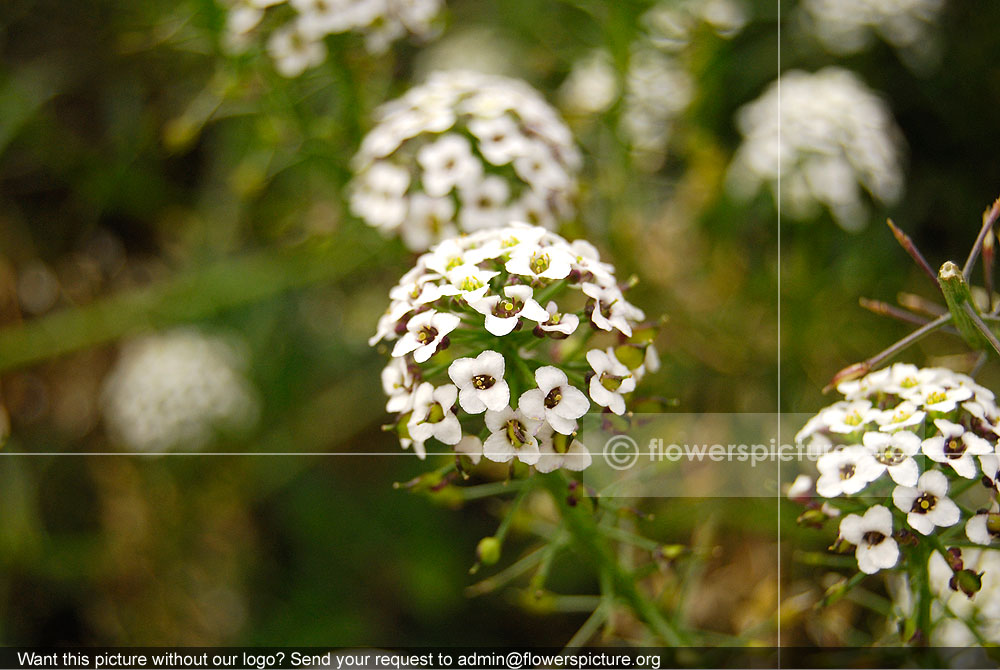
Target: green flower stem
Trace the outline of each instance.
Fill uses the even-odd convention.
[[[564,546],[566,542],[566,536],[560,529],[548,542],[543,549],[544,554],[538,569],[531,579],[530,586],[533,593],[539,594],[544,590],[546,581],[555,557]]]
[[[466,588],[465,592],[467,596],[474,597],[492,592],[517,578],[538,564],[544,557],[543,548],[539,548],[528,554],[507,568],[496,574]]]
[[[576,632],[568,642],[561,653],[567,654],[572,653],[584,646],[597,632],[601,625],[603,625],[608,618],[611,610],[606,601],[602,601]]]
[[[933,549],[926,544],[921,543],[910,553],[908,571],[911,585],[915,585],[917,598],[911,618],[907,624],[905,632],[908,642],[916,632],[920,632],[920,646],[929,646],[932,629],[931,607],[933,598],[930,587],[929,562],[930,553]]]
[[[957,265],[949,261],[943,264],[938,274],[938,281],[953,321],[961,336],[972,349],[979,351],[989,348],[990,344],[984,337],[976,321],[979,314],[972,296],[970,288]]]
[[[560,510],[564,526],[580,552],[595,564],[599,574],[607,575],[614,593],[629,605],[635,614],[648,625],[651,630],[670,646],[684,646],[687,638],[669,622],[664,617],[655,604],[645,597],[636,586],[633,575],[624,570],[615,557],[609,545],[602,537],[592,514],[578,506],[571,506],[567,500],[569,493],[566,477],[562,472],[539,476],[540,480],[550,493]]]
[[[524,484],[521,488],[503,519],[494,536],[498,541],[502,544],[514,518],[521,504],[529,492],[534,488],[535,482],[531,478],[524,480]]]
[[[598,527],[602,534],[610,539],[626,543],[651,552],[655,552],[659,549],[660,545],[653,540],[629,532],[616,526],[600,525]]]
[[[493,482],[475,486],[464,487],[459,487],[461,494],[463,500],[472,500],[519,492],[524,486],[525,480],[510,480],[512,481]]]

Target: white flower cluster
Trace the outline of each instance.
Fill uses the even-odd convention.
[[[876,33],[895,47],[911,47],[927,39],[930,26],[935,23],[944,5],[944,0],[803,0],[800,10],[808,31],[817,38],[828,51],[838,54],[857,53],[870,43],[872,35]]]
[[[581,158],[568,128],[541,95],[522,81],[469,71],[442,71],[431,74],[427,82],[408,91],[403,97],[383,105],[376,113],[377,124],[364,139],[352,165],[356,175],[351,187],[350,205],[354,213],[370,224],[385,231],[397,231],[412,250],[424,251],[435,242],[457,234],[501,226],[514,219],[548,227],[571,215]]]
[[[738,198],[750,198],[764,185],[770,186],[777,200],[779,175],[781,203],[784,212],[795,219],[808,220],[817,216],[820,207],[826,207],[839,225],[848,230],[858,230],[868,222],[868,208],[862,200],[862,187],[876,200],[886,205],[895,203],[900,197],[904,182],[901,164],[901,135],[886,104],[852,72],[830,66],[814,74],[798,71],[785,72],[780,82],[773,83],[763,95],[740,110],[737,121],[745,140],[734,158],[730,171],[730,189]]]
[[[837,386],[846,399],[821,410],[795,437],[817,460],[816,494],[829,500],[848,495],[863,499],[891,500],[898,522],[925,536],[935,532],[936,527],[952,527],[961,521],[961,508],[947,496],[952,483],[979,478],[995,489],[1000,465],[997,449],[1000,414],[993,393],[968,377],[945,368],[923,368],[900,363]],[[856,545],[860,570],[869,573],[896,565],[899,552],[893,536],[894,514],[887,506],[873,505],[862,517],[852,513],[843,519],[840,528],[841,539]],[[995,523],[987,512],[968,517],[965,529],[969,540],[989,545]]]
[[[649,33],[649,38],[657,48],[667,51],[680,52],[688,47],[699,27],[705,25],[721,37],[731,37],[739,33],[748,21],[748,7],[740,0],[669,0],[657,4],[647,12],[642,19]]]
[[[229,9],[227,18],[226,41],[230,48],[238,52],[246,49],[270,7],[285,6],[292,12],[283,14],[287,19],[271,31],[267,41],[267,49],[280,73],[288,78],[297,77],[306,70],[322,63],[326,58],[327,52],[324,40],[328,35],[352,31],[364,34],[367,51],[376,54],[385,52],[392,42],[408,34],[424,39],[432,35],[432,22],[442,7],[442,0],[240,0]]]
[[[390,411],[399,415],[396,427],[404,449],[412,445],[421,458],[425,453],[424,442],[432,437],[478,463],[481,456],[498,463],[516,459],[545,473],[561,467],[581,471],[592,462],[588,450],[576,437],[578,422],[593,402],[619,415],[625,412],[625,399],[645,373],[659,368],[654,348],[635,327],[645,314],[626,300],[610,265],[601,261],[595,248],[585,241],[569,242],[541,227],[514,223],[506,227],[479,232],[444,241],[420,257],[390,293],[392,301],[369,344],[392,340],[392,359],[381,375]],[[612,346],[587,349],[590,336],[603,332],[611,336]],[[579,355],[567,355],[560,344],[567,344]]]
[[[238,346],[229,340],[203,334],[191,329],[179,329],[162,334],[148,336],[129,343],[124,347],[116,364],[105,380],[102,395],[104,419],[113,437],[135,451],[158,452],[174,449],[195,450],[207,444],[217,431],[235,431],[250,426],[256,419],[258,408],[256,396],[244,374],[245,357]]]
[[[624,94],[620,123],[622,133],[628,140],[637,165],[644,170],[653,171],[661,166],[677,119],[689,106],[695,94],[696,78],[691,71],[687,50],[696,31],[704,25],[723,38],[732,37],[741,31],[747,20],[746,6],[735,0],[686,0],[682,2],[660,2],[642,16],[643,33],[633,46],[623,81],[619,82],[610,54],[603,50],[593,52],[575,64],[561,90],[562,102],[568,113],[582,115],[599,114],[612,106],[623,88]]]

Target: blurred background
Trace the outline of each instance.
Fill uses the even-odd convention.
[[[565,644],[587,616],[587,608],[527,600],[517,582],[482,595],[467,591],[477,541],[496,529],[500,500],[393,490],[430,466],[411,457],[365,457],[366,452],[396,452],[378,376],[386,355],[366,345],[394,285],[416,256],[350,215],[345,194],[353,156],[379,104],[398,96],[434,70],[463,67],[523,78],[559,108],[584,155],[577,217],[560,232],[591,240],[624,276],[640,277],[631,299],[651,316],[670,317],[657,342],[664,369],[646,379],[644,394],[666,397],[683,412],[812,412],[832,401],[820,393],[834,372],[887,346],[913,328],[860,309],[860,295],[893,303],[902,290],[934,300],[935,290],[897,244],[883,222],[888,216],[912,236],[934,267],[966,256],[985,209],[1000,193],[996,130],[1000,125],[1000,69],[995,60],[1000,5],[939,0],[845,3],[754,0],[599,1],[447,0],[427,33],[371,52],[358,32],[329,36],[325,60],[294,78],[281,75],[266,45],[267,22],[241,33],[222,1],[6,0],[0,8],[0,430],[9,435],[0,456],[0,644],[245,645]],[[844,570],[807,559],[832,541],[831,532],[802,531],[775,499],[704,499],[687,497],[635,502],[655,517],[639,524],[655,541],[704,547],[698,558],[665,568],[662,579],[686,585],[674,605],[687,622],[746,643],[783,644],[864,645],[880,637],[872,605],[848,600],[817,613],[810,608]],[[908,352],[906,360],[972,368],[960,340],[941,335]],[[595,577],[585,562],[566,557],[554,569],[554,592],[595,593]],[[299,453],[286,456],[135,456],[141,451]],[[775,79],[784,72],[782,143],[777,144]],[[505,548],[505,563],[517,557],[529,534],[527,521]],[[999,372],[987,365],[980,379],[998,390]],[[780,161],[783,179],[779,219],[775,170]]]

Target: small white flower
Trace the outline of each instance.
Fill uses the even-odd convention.
[[[508,272],[534,279],[548,279],[557,280],[566,278],[571,272],[573,259],[572,255],[565,250],[551,247],[544,247],[531,250],[524,249],[512,254],[510,259],[505,266]]]
[[[487,119],[474,119],[469,122],[469,129],[479,140],[478,147],[485,159],[494,165],[506,165],[516,158],[530,151],[532,145],[521,132],[518,126],[511,117],[506,115]]]
[[[837,403],[819,414],[830,432],[841,434],[850,434],[861,430],[868,424],[877,420],[881,414],[880,410],[873,407],[870,401],[864,399],[849,402]]]
[[[464,230],[473,231],[500,227],[510,221],[508,209],[508,204],[510,197],[510,186],[507,181],[498,175],[491,174],[480,180],[464,186],[460,193],[462,203],[459,219],[460,224]]]
[[[549,319],[549,314],[538,302],[533,299],[533,291],[530,286],[522,285],[511,285],[504,288],[503,293],[505,297],[497,296],[486,296],[470,304],[475,310],[485,315],[485,329],[493,335],[502,336],[507,335],[517,327],[522,317],[538,323],[543,323]]]
[[[351,194],[351,207],[371,225],[388,230],[396,229],[406,218],[407,210],[407,199],[405,194],[410,182],[410,174],[404,169],[388,163],[377,163],[362,178],[359,186]]]
[[[996,489],[1000,480],[1000,457],[996,453],[992,453],[979,456],[980,465],[983,475],[990,484],[986,484]]]
[[[874,465],[874,458],[868,449],[860,445],[852,445],[839,450],[829,452],[820,457],[816,465],[820,475],[816,483],[816,488],[819,495],[826,498],[832,498],[843,494],[850,495],[858,493],[872,481],[871,477],[877,469]]]
[[[339,0],[289,0],[289,4],[299,13],[297,24],[302,33],[311,39],[319,40],[327,35],[347,31],[352,27],[350,14]]]
[[[626,301],[621,291],[617,286],[603,287],[589,283],[582,283],[581,288],[583,293],[594,300],[595,304],[591,316],[591,320],[598,328],[608,331],[616,329],[629,337],[633,336],[630,321],[640,321],[646,317],[643,312]]]
[[[983,545],[989,545],[1000,536],[1000,531],[996,527],[1000,507],[995,500],[990,510],[982,510],[970,518],[965,527],[966,534],[969,540],[975,543]],[[993,530],[989,527],[993,525]]]
[[[563,314],[558,311],[558,304],[551,300],[546,306],[546,310],[549,316],[545,322],[539,323],[538,327],[542,332],[556,333],[567,336],[575,332],[579,324],[579,317],[573,313]]]
[[[412,352],[414,360],[419,363],[425,362],[435,354],[443,339],[460,324],[461,320],[457,315],[430,310],[413,316],[407,324],[407,332],[397,342],[392,352],[392,357],[400,357]]]
[[[570,244],[572,253],[576,256],[576,265],[582,273],[591,275],[592,279],[584,277],[585,281],[598,284],[600,286],[615,285],[614,269],[610,264],[600,261],[599,251],[590,243],[585,240],[576,240]]]
[[[326,48],[323,42],[304,35],[296,25],[290,24],[273,31],[267,45],[268,51],[275,62],[275,66],[281,75],[290,78],[297,77],[307,69],[321,64],[326,58]]]
[[[412,282],[401,282],[390,291],[389,296],[393,301],[404,302],[412,308],[431,303],[441,298],[444,294],[441,287],[434,281],[440,277],[430,274],[424,274],[417,277]]]
[[[398,323],[412,308],[409,302],[399,301],[394,301],[383,315],[379,319],[377,325],[376,332],[368,341],[369,346],[373,346],[387,337],[395,334],[395,329]]]
[[[841,521],[839,532],[841,538],[857,546],[856,555],[860,571],[872,575],[882,569],[889,569],[897,564],[899,556],[898,545],[892,537],[892,514],[889,509],[881,505],[876,505],[867,510],[863,516],[849,514]]]
[[[542,422],[526,416],[521,412],[507,407],[500,411],[487,410],[485,417],[486,425],[492,433],[483,444],[483,454],[487,459],[497,462],[508,462],[515,457],[523,463],[530,465],[536,464],[540,458],[540,451],[535,435]]]
[[[457,389],[454,385],[448,384],[436,388],[428,382],[423,382],[416,390],[414,394],[412,415],[407,425],[408,434],[415,440],[423,442],[432,437],[447,445],[457,445],[462,437],[462,430],[457,416],[451,411],[457,396]]]
[[[605,352],[595,349],[587,351],[586,358],[595,373],[590,381],[589,390],[591,399],[597,404],[608,408],[616,414],[621,415],[625,413],[625,403],[623,395],[635,389],[636,381],[630,370],[614,356],[613,349],[609,349]]]
[[[386,405],[386,411],[392,413],[404,413],[413,408],[413,394],[415,383],[413,376],[406,362],[401,358],[393,358],[382,371],[381,378],[383,389],[389,399]]]
[[[448,375],[459,389],[459,403],[463,409],[471,414],[479,414],[487,410],[498,411],[508,406],[510,399],[509,385],[504,380],[505,362],[503,356],[495,351],[487,350],[475,358],[463,358],[455,360],[449,367]]]
[[[450,133],[442,136],[434,142],[423,146],[417,154],[417,160],[423,169],[422,181],[425,192],[429,195],[438,197],[447,195],[456,187],[467,188],[478,182],[482,173],[482,164],[472,155],[471,146],[467,138],[461,135]]]
[[[536,470],[543,473],[551,472],[560,468],[575,471],[583,471],[592,464],[592,458],[587,448],[570,434],[564,434],[555,431],[550,424],[543,424],[539,429],[536,436],[539,443],[540,457],[535,466]]]
[[[793,482],[789,486],[787,492],[787,497],[792,500],[797,500],[799,501],[806,500],[812,496],[814,492],[814,481],[812,477],[804,474],[799,474]]]
[[[934,422],[941,434],[927,439],[922,442],[923,453],[933,461],[950,465],[956,473],[967,479],[975,478],[977,471],[973,457],[994,453],[994,447],[982,438],[969,431],[965,431],[963,426],[941,419],[936,419]]]
[[[477,265],[465,264],[455,267],[448,271],[447,276],[450,286],[447,290],[450,294],[459,295],[468,303],[473,306],[483,299],[489,288],[489,282],[500,273],[496,271],[481,270]]]
[[[451,198],[443,197],[432,197],[422,193],[414,193],[409,198],[409,208],[404,223],[400,228],[400,235],[407,247],[413,250],[427,249],[435,240],[457,234],[457,228],[454,223],[455,205]]]
[[[514,159],[513,164],[515,171],[524,181],[534,185],[538,188],[544,189],[563,190],[570,186],[572,179],[566,171],[554,157],[550,148],[540,145],[534,144],[519,156]]]
[[[863,445],[872,452],[874,459],[869,466],[873,470],[866,475],[873,481],[887,471],[895,483],[906,486],[915,486],[919,476],[919,469],[913,456],[920,451],[921,441],[917,435],[909,431],[902,430],[889,434],[878,432],[866,432],[863,436]]]
[[[479,464],[483,455],[483,446],[482,442],[478,437],[466,435],[454,447],[456,455],[460,455],[468,457],[474,466]]]
[[[923,384],[905,391],[901,395],[906,399],[917,404],[923,405],[924,409],[928,411],[943,413],[949,413],[955,410],[960,403],[971,398],[973,394],[971,389],[964,387],[947,388],[937,384]]]
[[[433,251],[427,255],[426,265],[428,269],[444,276],[453,269],[463,266],[475,267],[479,263],[490,257],[490,250],[481,248],[468,248],[461,241],[454,239],[446,239],[434,247]]]
[[[566,435],[573,433],[577,427],[576,420],[584,415],[590,408],[590,404],[585,394],[570,384],[565,372],[553,366],[542,366],[535,371],[535,378],[538,388],[525,391],[518,400],[518,409],[531,418],[547,421],[555,430]]]
[[[948,479],[941,471],[931,470],[921,475],[916,487],[897,486],[892,493],[893,501],[897,508],[906,513],[909,525],[924,535],[930,534],[936,526],[947,527],[956,524],[960,518],[960,510],[954,502],[947,498],[948,486]]]
[[[886,432],[893,432],[897,430],[909,428],[921,425],[926,417],[926,412],[920,409],[914,404],[908,401],[904,401],[894,408],[883,411],[877,420],[880,426],[879,430]]]

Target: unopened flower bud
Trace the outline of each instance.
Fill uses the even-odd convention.
[[[967,569],[962,569],[954,574],[949,583],[950,589],[962,592],[971,599],[982,587],[982,572],[978,573]]]
[[[803,512],[797,519],[798,524],[809,528],[820,529],[829,517],[820,509],[814,507]]]
[[[964,563],[962,558],[961,549],[957,547],[952,547],[948,549],[946,559],[953,572],[958,572],[964,570]]]
[[[481,563],[485,565],[493,565],[499,561],[501,554],[501,542],[495,537],[489,536],[480,540],[477,546],[477,555]]]

